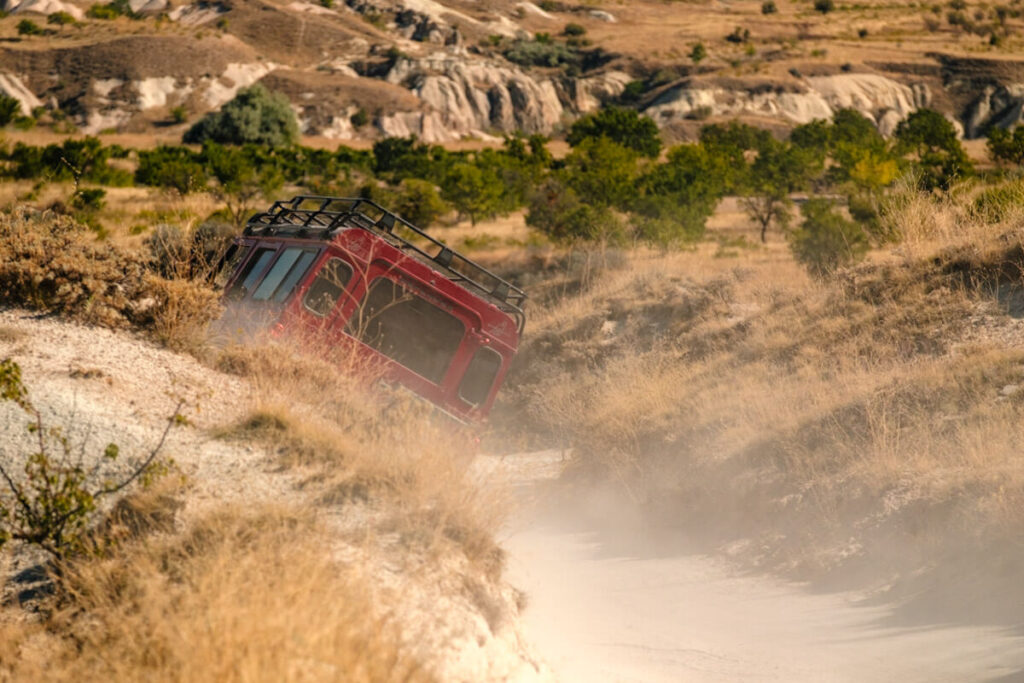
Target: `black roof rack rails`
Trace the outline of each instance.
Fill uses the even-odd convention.
[[[288,200],[276,201],[268,211],[254,215],[247,223],[243,234],[262,236],[283,236],[330,240],[342,229],[354,227],[363,229],[378,235],[403,251],[411,251],[413,255],[450,280],[477,292],[515,318],[519,332],[523,330],[525,317],[522,307],[527,297],[525,292],[483,266],[462,255],[403,218],[368,199],[356,198],[299,195]],[[427,242],[426,248],[418,246],[398,232],[403,228]]]

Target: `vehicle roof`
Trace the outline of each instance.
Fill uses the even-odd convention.
[[[438,273],[451,282],[492,304],[515,321],[517,331],[521,333],[526,320],[522,307],[527,297],[525,292],[485,267],[464,256],[396,214],[367,199],[300,195],[288,200],[275,202],[268,211],[257,214],[248,221],[243,234],[258,237],[287,237],[332,242],[346,229],[357,228],[369,232]]]

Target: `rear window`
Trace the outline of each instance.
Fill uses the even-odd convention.
[[[364,343],[432,382],[439,385],[447,371],[465,333],[465,326],[456,316],[412,291],[387,278],[378,278],[372,282],[360,308],[348,322],[348,332]]]
[[[479,405],[485,401],[492,387],[503,360],[501,355],[492,349],[482,346],[475,354],[468,367],[459,386],[459,394],[462,399],[475,406]]]
[[[351,266],[339,258],[328,259],[317,273],[306,294],[303,301],[306,308],[315,314],[322,317],[328,315],[334,308],[349,282],[353,273]]]
[[[316,256],[315,250],[292,247],[284,249],[267,274],[253,292],[252,299],[256,301],[273,301],[278,304],[285,301],[301,278],[305,275]]]

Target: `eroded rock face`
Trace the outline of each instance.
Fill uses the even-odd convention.
[[[970,104],[964,114],[963,121],[965,135],[969,137],[980,137],[991,127],[1011,128],[1024,122],[1024,83],[1013,83],[1005,85],[990,85]]]
[[[384,135],[416,135],[427,142],[442,142],[467,136],[490,137],[490,132],[506,132],[549,133],[563,121],[563,117],[596,109],[603,102],[621,93],[631,77],[621,72],[614,72],[587,79],[570,79],[564,84],[547,77],[536,77],[518,68],[471,57],[458,50],[439,52],[422,59],[399,59],[386,76],[385,81],[406,87],[423,102],[424,112],[400,112],[378,118],[378,127]]]
[[[808,77],[793,86],[770,85],[748,88],[685,83],[664,93],[649,106],[645,112],[662,125],[679,118],[702,118],[708,116],[732,116],[749,115],[779,118],[795,124],[804,124],[816,119],[830,119],[836,110],[854,108],[876,123],[883,134],[890,135],[901,120],[918,108],[929,105],[931,95],[925,86],[910,86],[877,74],[837,74],[838,75]]]

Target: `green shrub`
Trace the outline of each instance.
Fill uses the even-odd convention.
[[[761,13],[764,15],[774,14],[778,12],[776,4],[773,0],[768,0],[762,3],[761,8]]]
[[[822,14],[826,14],[831,12],[835,10],[836,6],[834,0],[815,0],[814,5],[814,9]]]
[[[512,42],[503,52],[504,57],[510,61],[525,66],[550,67],[571,67],[578,68],[582,60],[577,50],[568,46],[557,43],[551,41],[549,36],[545,39],[543,34],[537,34],[537,39],[532,41],[520,39]]]
[[[697,42],[692,48],[688,56],[694,64],[698,64],[709,56],[707,51],[702,42]]]
[[[71,206],[79,211],[94,212],[101,210],[105,204],[106,190],[99,188],[84,188],[76,191],[71,198]]]
[[[800,227],[789,235],[790,248],[797,261],[804,265],[813,276],[821,278],[834,273],[837,269],[852,264],[864,257],[868,249],[868,237],[860,226],[839,214],[831,201],[822,199],[810,199],[801,208],[803,221]]]
[[[261,85],[257,84],[240,90],[234,98],[223,106],[220,111],[208,114],[185,133],[184,141],[188,143],[201,143],[209,141],[225,144],[241,145],[247,143],[275,147],[293,145],[299,141],[299,129],[295,114],[285,96],[269,92]]]
[[[582,36],[586,34],[586,30],[585,27],[577,23],[570,23],[565,25],[562,34],[566,36]]]
[[[0,127],[6,126],[14,121],[21,113],[21,105],[20,100],[0,92]]]
[[[170,111],[171,119],[174,123],[179,124],[184,123],[188,117],[187,109],[183,106],[179,105],[174,107]]]
[[[44,30],[32,21],[28,19],[23,19],[17,23],[17,31],[19,35],[24,35],[31,36],[44,34]]]
[[[67,25],[73,25],[77,23],[74,17],[69,13],[65,11],[57,11],[59,12],[52,13],[47,16],[47,24],[62,26]]]
[[[369,115],[365,109],[360,108],[350,117],[350,121],[354,127],[361,128],[369,123],[370,119]]]
[[[142,185],[172,189],[183,195],[203,189],[207,183],[207,173],[205,167],[188,148],[161,146],[153,150],[138,150],[138,165],[135,175],[135,182]]]

